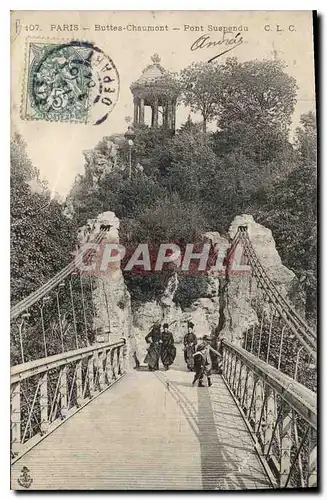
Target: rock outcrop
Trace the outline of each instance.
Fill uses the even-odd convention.
[[[256,311],[257,304],[261,303],[264,308],[265,315],[269,319],[274,309],[264,298],[262,289],[256,288],[256,280],[251,276],[251,272],[231,273],[227,271],[223,286],[223,294],[224,306],[222,310],[224,327],[221,334],[232,341],[240,344],[247,329],[259,323]],[[298,297],[300,293],[298,281],[294,273],[283,265],[276,248],[272,233],[269,229],[255,222],[252,216],[244,214],[240,216],[235,217],[229,229],[229,235],[230,239],[234,238],[237,232],[239,226],[247,226],[247,230],[253,247],[261,263],[264,267],[269,277],[282,295],[291,303],[294,296],[294,291]]]
[[[110,334],[110,340],[119,339],[123,337],[129,338],[132,334],[132,316],[130,295],[125,284],[119,261],[111,264],[108,271],[101,273],[98,272],[99,266],[98,262],[96,271],[92,272],[93,290],[93,300],[95,313],[93,327],[97,341],[107,341]],[[101,231],[105,233],[105,243],[119,243],[119,220],[112,211],[101,213],[97,218],[88,220],[86,225],[79,229],[78,234],[78,240],[80,248],[87,243],[94,243],[97,239]]]

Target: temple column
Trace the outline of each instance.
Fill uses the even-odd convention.
[[[134,105],[134,124],[138,124],[139,112],[139,99],[135,97],[134,96],[134,101],[133,99]]]
[[[154,106],[151,106],[151,126],[153,129],[154,125]]]
[[[140,102],[139,117],[139,122],[140,124],[144,124],[144,98],[140,98]]]
[[[155,102],[153,107],[152,114],[153,124],[151,125],[155,128],[158,128],[158,98],[155,98]]]
[[[168,128],[168,105],[166,102],[163,106],[163,128],[166,129]]]

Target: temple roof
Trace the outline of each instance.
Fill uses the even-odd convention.
[[[179,92],[176,87],[176,83],[169,72],[160,64],[160,58],[158,54],[154,54],[151,59],[153,64],[148,65],[142,72],[140,78],[131,84],[130,88],[134,96],[142,97],[146,98],[150,95],[155,95],[159,96],[166,95],[172,95],[177,96]]]
[[[142,73],[141,77],[134,83],[139,85],[152,83],[156,80],[161,78],[166,74],[166,70],[160,65],[160,58],[157,53],[151,58],[154,64],[148,65],[142,72]]]
[[[160,87],[166,86],[171,83],[171,79],[168,72],[160,64],[160,58],[158,54],[154,54],[151,59],[152,59],[153,64],[147,66],[142,72],[142,74],[139,79],[132,83],[131,87],[130,87],[132,91],[138,89],[147,88],[152,87],[153,84],[157,82]]]

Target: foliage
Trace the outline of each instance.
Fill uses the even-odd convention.
[[[240,62],[235,58],[229,58],[222,69],[224,78],[220,98],[222,105],[222,112],[219,118],[219,127],[225,129],[232,122],[239,121],[248,123],[252,125],[256,125],[257,129],[275,126],[282,130],[289,127],[296,100],[296,81],[284,71],[285,65],[282,61],[262,60],[253,60],[245,62]]]
[[[185,106],[189,106],[192,112],[200,112],[203,119],[203,132],[207,131],[207,123],[213,120],[217,115],[220,109],[220,103],[217,97],[222,83],[219,65],[214,63],[200,62],[196,62],[181,71],[179,77],[182,91],[181,100]]]
[[[301,163],[305,165],[308,164],[315,165],[317,158],[317,145],[316,122],[316,118],[314,113],[311,111],[301,116],[300,121],[301,127],[297,127],[296,132],[296,136],[295,140],[296,148],[300,156]]]
[[[313,115],[309,112],[309,118],[306,114],[300,119],[305,128],[297,130],[297,144],[299,145],[300,161],[297,167],[284,179],[271,185],[261,192],[260,196],[256,202],[257,206],[255,214],[259,222],[263,223],[271,229],[275,238],[283,262],[295,272],[303,285],[306,295],[306,305],[308,320],[316,315],[317,263],[317,228],[316,224],[317,212],[317,183],[315,159],[316,149],[315,133],[311,127],[306,127],[308,117],[311,124]],[[304,159],[310,159],[311,163],[303,164]],[[306,148],[301,150],[301,145]]]
[[[259,163],[264,165],[277,160],[287,160],[292,154],[292,148],[288,140],[289,127],[294,109],[296,93],[296,85],[295,80],[283,71],[284,65],[279,61],[252,61],[241,63],[233,58],[228,60],[221,70],[224,77],[220,96],[221,110],[217,122],[220,131],[214,135],[215,142],[214,147],[216,154],[221,155],[240,149],[248,156]]]
[[[11,144],[11,221],[11,298],[14,303],[25,297],[44,283],[71,260],[72,242],[74,235],[71,222],[62,214],[62,207],[56,199],[52,199],[50,193],[40,181],[37,170],[33,167],[27,155],[23,141],[18,137]]]
[[[208,282],[208,278],[205,276],[196,276],[180,275],[179,278],[178,287],[176,293],[174,297],[174,302],[178,305],[183,309],[191,306],[192,302],[196,300],[197,298],[205,296],[207,292]]]
[[[17,303],[44,284],[71,261],[75,232],[74,223],[63,215],[63,208],[59,201],[52,198],[45,184],[40,181],[38,171],[33,166],[27,155],[25,143],[18,136],[11,142],[11,197],[10,201],[11,215],[11,296],[12,305]],[[36,305],[30,308],[31,319],[26,322],[24,330],[24,339],[25,361],[43,356],[44,350],[41,325],[35,318],[40,318],[39,307]],[[61,351],[61,341],[59,331],[57,311],[55,300],[52,295],[52,305],[48,306],[46,331],[48,343],[48,354],[56,353]],[[13,363],[21,362],[20,347],[17,324],[12,324],[11,351]],[[73,334],[67,322],[68,317],[64,314],[63,325],[66,345],[74,345]]]

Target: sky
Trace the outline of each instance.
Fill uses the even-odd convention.
[[[222,39],[222,31],[209,31],[209,26],[242,26],[243,43],[233,50],[219,58],[221,64],[230,56],[236,57],[241,61],[256,59],[281,59],[287,64],[286,71],[296,79],[298,87],[297,100],[292,127],[293,131],[299,123],[300,115],[315,108],[314,69],[311,12],[282,12],[204,11],[114,12],[32,11],[12,13],[11,74],[11,123],[12,133],[18,132],[26,140],[28,153],[33,163],[40,170],[41,178],[46,179],[51,191],[65,197],[69,191],[76,175],[84,171],[83,151],[93,148],[103,137],[115,133],[124,133],[127,127],[126,116],[133,116],[133,100],[130,88],[131,83],[139,78],[144,68],[149,64],[154,53],[159,53],[162,65],[169,71],[178,71],[195,61],[204,61],[222,51],[221,46],[195,50],[191,50],[192,44],[202,35],[208,34],[213,42]],[[116,105],[105,122],[100,125],[25,120],[22,114],[26,85],[28,62],[28,42],[41,40],[56,44],[73,38],[95,43],[114,61],[120,76],[120,94]],[[169,27],[164,31],[148,32],[129,30],[128,26],[145,26],[149,25]],[[187,118],[189,110],[181,106],[177,110],[176,124],[178,128]],[[78,32],[66,32],[70,25],[78,26]],[[38,33],[26,31],[31,25],[38,26]],[[122,26],[126,30],[118,31],[109,30],[115,26]],[[96,24],[102,27],[101,31],[96,31]]]

